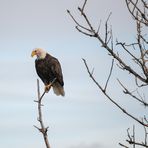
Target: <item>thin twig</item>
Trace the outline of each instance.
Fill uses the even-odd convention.
[[[109,81],[113,70],[114,60],[113,58],[112,60],[112,65],[111,66],[109,75],[105,85],[104,91],[106,91],[108,84]]]
[[[119,143],[119,145],[125,148],[130,148],[125,145],[121,143]]]
[[[133,142],[135,142],[135,125],[133,125]],[[133,144],[133,148],[137,147],[135,145],[135,144]]]
[[[87,0],[85,0],[84,5],[83,3],[81,15],[83,14],[84,10],[84,9],[86,5]]]
[[[96,33],[99,34],[100,26],[101,28],[101,22],[103,21],[100,20],[98,28]]]
[[[89,32],[91,32],[91,30],[86,27],[83,26],[79,23],[78,22],[73,16],[70,11],[71,10],[67,10],[67,12],[75,23],[76,23],[76,25],[85,30]]]
[[[105,41],[104,41],[107,46],[108,42],[110,41],[110,39],[108,39],[108,34],[109,34],[109,31],[108,31],[108,22],[110,18],[112,13],[111,11],[106,21],[106,23],[105,23]],[[110,37],[109,38],[110,38]],[[108,41],[107,41],[108,40]]]
[[[144,142],[145,140],[144,144],[147,145],[147,140],[148,134],[147,130],[145,126],[142,127],[144,127],[145,137]]]

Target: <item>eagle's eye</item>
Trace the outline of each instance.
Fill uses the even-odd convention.
[[[37,54],[39,52],[36,50],[34,50],[35,54]]]

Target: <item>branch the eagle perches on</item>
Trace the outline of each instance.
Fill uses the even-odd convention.
[[[38,116],[37,120],[40,124],[40,127],[38,127],[34,125],[35,129],[36,128],[42,133],[46,147],[47,148],[51,148],[49,143],[48,136],[47,134],[48,130],[49,127],[45,127],[43,120],[42,107],[43,106],[42,102],[43,98],[46,93],[46,92],[45,90],[41,96],[40,93],[40,88],[39,81],[37,78],[37,88],[38,100],[36,101],[35,99],[35,101],[38,105]],[[51,87],[56,80],[56,79],[55,77],[51,83],[50,83],[49,87]]]

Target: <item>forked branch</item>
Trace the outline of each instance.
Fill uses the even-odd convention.
[[[37,102],[38,106],[38,118],[37,119],[40,124],[40,127],[38,127],[34,125],[35,129],[36,128],[42,133],[46,147],[47,148],[51,148],[49,143],[48,136],[47,134],[48,130],[49,127],[45,127],[44,124],[43,119],[42,108],[43,104],[42,106],[42,100],[44,96],[46,93],[46,92],[45,90],[41,96],[40,93],[40,88],[39,81],[37,78],[37,86],[38,100],[34,102]],[[56,78],[51,82],[49,87],[52,86],[56,79]]]
[[[92,74],[89,68],[85,59],[83,59],[83,61],[86,67],[88,73],[90,77],[97,86],[109,100],[116,106],[124,113],[128,116],[130,117],[142,125],[146,127],[148,127],[148,124],[142,121],[135,117],[131,114],[128,112],[121,106],[115,101],[110,97],[106,91],[105,89],[104,91],[104,89],[96,80]]]
[[[120,58],[118,53],[116,53],[113,49],[113,38],[112,29],[108,30],[108,21],[110,17],[111,13],[110,12],[109,16],[106,21],[105,28],[105,39],[99,34],[98,30],[95,30],[87,16],[84,11],[84,9],[86,6],[87,1],[85,1],[81,9],[79,6],[78,9],[84,20],[85,20],[86,24],[85,26],[78,22],[75,18],[70,11],[71,10],[67,10],[68,13],[74,22],[75,22],[76,26],[75,26],[78,31],[83,34],[87,36],[96,38],[101,44],[102,46],[103,47],[108,51],[110,56],[115,59],[119,63],[123,70],[125,70],[132,74],[135,78],[139,80],[146,85],[148,84],[148,77],[145,72],[146,70],[141,69],[143,72],[144,70],[144,75],[141,75],[141,73],[139,73],[131,66],[127,63],[121,58]],[[109,46],[109,42],[111,42],[111,46]],[[134,58],[139,62],[138,59]],[[97,28],[100,28],[100,24],[99,27]],[[133,55],[132,55],[133,57],[135,56]]]
[[[146,1],[142,0],[135,0],[137,1],[133,0],[125,0],[127,7],[130,13],[133,17],[135,20],[139,21],[147,26],[148,26],[148,3]],[[142,5],[142,7],[139,6]]]

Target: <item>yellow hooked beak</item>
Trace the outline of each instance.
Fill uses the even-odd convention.
[[[35,54],[36,56],[36,52],[34,51],[32,51],[31,56],[32,58]]]

